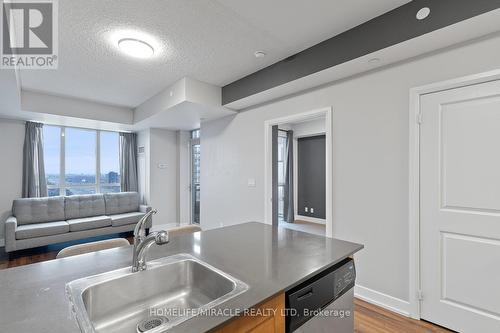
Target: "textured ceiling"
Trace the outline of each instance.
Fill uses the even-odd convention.
[[[313,1],[293,0],[84,0],[59,0],[59,70],[22,70],[21,77],[23,89],[45,92],[52,94],[77,97],[105,103],[134,107],[184,76],[188,76],[209,83],[222,86],[388,11],[410,1],[402,0],[317,0]],[[147,60],[140,60],[121,55],[116,46],[116,40],[125,36],[138,37],[147,40],[156,47],[155,57]],[[253,54],[257,50],[264,50],[268,55],[262,59],[256,59]]]

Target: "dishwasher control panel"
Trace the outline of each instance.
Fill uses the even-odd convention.
[[[285,319],[287,333],[293,332],[313,317],[317,310],[322,310],[333,302],[341,297],[354,287],[356,275],[354,262],[351,258],[347,258],[337,264],[319,273],[315,276],[286,292],[285,304],[287,311],[287,315]]]
[[[344,291],[352,287],[354,283],[356,275],[355,270],[354,262],[351,260],[339,268],[334,272],[334,294],[335,298],[339,297]]]

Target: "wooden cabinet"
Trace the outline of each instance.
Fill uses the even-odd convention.
[[[285,333],[285,319],[284,315],[285,303],[285,295],[283,293],[255,307],[254,315],[242,316],[234,319],[219,329],[214,332],[218,333]]]

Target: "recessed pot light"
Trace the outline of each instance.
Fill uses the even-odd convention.
[[[423,20],[427,18],[430,14],[431,11],[429,7],[423,7],[417,12],[416,17],[419,20]]]
[[[121,51],[130,56],[138,58],[150,58],[154,53],[154,48],[149,44],[141,40],[132,38],[123,38],[118,41],[118,45]]]
[[[254,54],[256,58],[262,58],[266,56],[266,53],[263,51],[256,51]]]

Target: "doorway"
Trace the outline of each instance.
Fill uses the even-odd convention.
[[[416,120],[410,127],[410,239],[412,243],[410,250],[410,286],[415,293],[410,292],[410,300],[413,307],[412,315],[461,332],[500,332],[500,290],[497,286],[497,278],[500,274],[500,267],[494,263],[500,262],[500,160],[497,153],[500,140],[500,73],[488,73],[416,89],[411,93],[414,107],[410,112],[417,115]]]
[[[265,121],[266,136],[265,165],[265,201],[266,223],[289,228],[333,237],[332,204],[333,171],[332,158],[332,108],[325,108],[282,118]],[[301,182],[299,176],[302,164],[299,168],[299,141],[307,141],[307,137],[323,139],[320,157],[316,154],[315,158],[303,158],[313,166],[322,163],[322,172],[310,175],[309,184],[318,179],[324,187],[313,188],[311,194],[300,187]],[[299,198],[312,199],[315,193],[321,198],[319,204],[299,202]],[[304,207],[308,207],[305,213]]]

